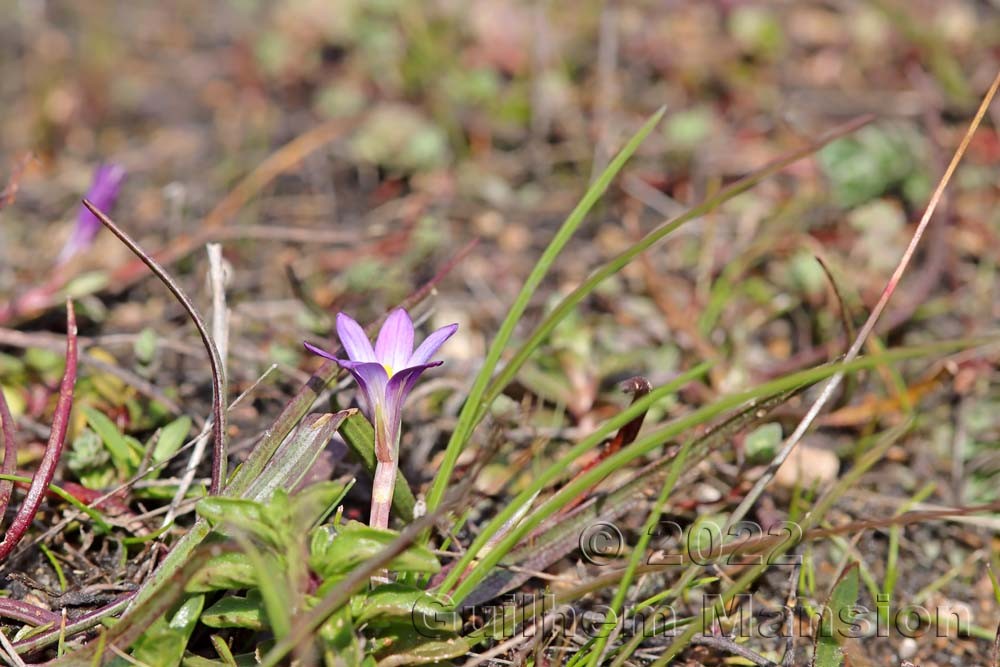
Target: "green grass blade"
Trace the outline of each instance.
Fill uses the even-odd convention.
[[[882,355],[859,358],[849,363],[832,364],[791,374],[745,391],[726,396],[666,425],[624,448],[567,485],[546,502],[531,512],[525,520],[498,542],[489,553],[481,555],[482,547],[492,534],[502,526],[533,493],[558,477],[558,473],[544,472],[488,524],[442,583],[439,590],[447,591],[479,555],[483,557],[451,594],[456,603],[461,602],[518,541],[539,524],[592,485],[606,476],[690,429],[744,403],[829,377],[838,372],[851,372],[895,360],[918,357],[950,349],[960,349],[970,342],[948,342],[894,350]],[[570,450],[555,468],[564,472],[567,464],[582,453],[580,449],[589,439]],[[631,407],[641,405],[644,401],[639,401]],[[617,417],[627,415],[628,410]]]
[[[604,281],[618,272],[640,254],[686,223],[705,215],[724,203],[755,186],[760,182],[797,161],[812,154],[831,141],[859,127],[868,121],[854,121],[832,131],[823,137],[801,149],[794,151],[720,191],[715,195],[677,217],[661,225],[602,266],[559,303],[523,344],[489,387],[482,402],[482,409],[477,415],[475,423],[482,417],[486,408],[512,380],[531,354],[551,333],[561,320]]]
[[[637,544],[630,555],[628,563],[611,604],[610,618],[620,618],[625,599],[636,572],[647,552],[648,547],[665,505],[677,481],[684,469],[684,465],[695,441],[691,439],[682,447],[672,462],[667,478],[653,507],[647,518]],[[596,641],[591,649],[588,663],[589,667],[597,667],[603,657],[612,629],[611,624],[604,624]]]
[[[111,532],[112,528],[104,519],[102,513],[98,510],[84,503],[60,487],[50,483],[47,490],[61,498],[78,510],[84,513],[93,521],[100,531],[106,534]],[[0,480],[10,481],[25,484],[30,484],[32,479],[28,477],[13,475],[0,474]]]
[[[859,589],[858,563],[853,563],[842,575],[834,587],[817,628],[814,657],[812,663],[813,667],[841,667],[844,663],[844,655],[841,644],[851,631],[850,622],[854,615],[852,608],[856,605]]]
[[[673,394],[690,381],[706,373],[712,364],[703,363],[667,384],[654,390],[602,425],[599,429],[569,450],[565,455],[535,478],[531,484],[514,498],[505,508],[486,525],[442,583],[439,589],[445,592],[455,585],[463,572],[505,526],[509,526],[513,518],[522,511],[525,505],[533,501],[538,492],[567,472],[569,466],[575,459],[594,448],[608,435],[633,419],[659,400]],[[500,540],[491,550],[491,554],[498,551],[505,555],[510,548],[506,537]],[[514,528],[508,535],[522,532]]]
[[[458,457],[483,413],[491,400],[483,400],[489,382],[511,337],[533,294],[562,250],[615,177],[664,115],[665,108],[661,108],[639,130],[589,188],[557,232],[529,275],[508,313],[489,349],[482,368],[476,378],[445,451],[443,461],[426,498],[428,511],[433,511],[441,502],[448,487]]]

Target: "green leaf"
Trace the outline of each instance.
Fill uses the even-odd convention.
[[[107,449],[103,444],[99,435],[90,428],[83,428],[74,439],[66,457],[66,465],[77,477],[85,487],[93,489],[102,489],[112,485],[115,479],[115,472]]]
[[[271,526],[271,522],[267,520],[267,509],[260,503],[250,500],[220,496],[211,496],[203,499],[196,505],[197,513],[208,520],[213,528],[227,535],[226,526],[237,528],[248,534],[255,536],[274,546],[279,547],[284,543],[283,536]]]
[[[262,601],[257,591],[250,591],[246,597],[234,596],[228,596],[223,598],[204,611],[201,616],[201,622],[208,627],[215,628],[241,628],[258,631],[267,629],[266,618]]]
[[[238,536],[237,540],[254,568],[258,586],[256,590],[260,595],[269,626],[277,639],[287,636],[291,630],[291,617],[295,615],[294,589],[297,578],[279,559],[274,553],[262,550],[248,540]]]
[[[364,653],[355,631],[351,618],[351,610],[347,607],[343,607],[335,612],[319,629],[317,633],[323,655],[323,663],[327,665],[342,665],[346,667],[362,664]]]
[[[253,566],[243,553],[226,553],[221,555],[210,558],[206,564],[187,584],[185,588],[186,592],[206,592],[218,590],[236,590],[250,588],[256,586],[256,579]]]
[[[181,662],[186,647],[204,606],[204,595],[197,595],[191,597],[180,606],[168,623],[164,617],[159,618],[140,638],[133,647],[132,656],[141,663],[155,667],[177,667]]]
[[[355,567],[378,554],[399,535],[394,531],[372,528],[355,521],[337,526],[325,525],[315,531],[312,539],[309,562],[314,572],[326,579],[348,573]],[[434,573],[440,571],[440,564],[433,552],[423,547],[413,546],[391,562],[389,568],[398,572]]]
[[[161,429],[152,454],[152,461],[156,464],[169,460],[183,445],[191,429],[192,421],[188,416],[182,416],[169,423]],[[155,471],[154,475],[160,471]]]
[[[375,624],[379,622],[404,620],[410,623],[424,636],[443,633],[456,633],[462,628],[462,620],[459,615],[450,610],[450,605],[443,600],[415,587],[397,583],[391,583],[379,586],[365,596],[355,614],[355,622],[359,625],[363,623]]]
[[[845,638],[858,636],[858,626],[855,620],[856,606],[859,590],[859,568],[857,563],[853,563],[846,569],[837,582],[824,609],[816,632],[814,657],[812,663],[813,667],[841,667],[844,663],[844,656],[841,644]]]
[[[782,429],[780,423],[772,422],[760,426],[749,433],[746,437],[744,443],[744,448],[747,458],[753,462],[768,461],[772,459],[782,441]]]
[[[129,444],[126,438],[109,418],[101,412],[86,405],[83,410],[89,425],[100,437],[111,457],[113,463],[120,476],[124,478],[129,476],[135,472],[141,460],[141,456],[137,454]]]
[[[382,642],[376,642],[376,649],[383,659],[390,660],[392,665],[415,665],[437,663],[466,655],[472,649],[470,644],[464,637],[432,638],[424,637],[414,630],[412,624],[400,623],[379,632],[378,639]]]
[[[141,331],[135,341],[133,348],[134,353],[137,359],[141,364],[146,365],[150,364],[154,358],[157,345],[157,333],[151,328],[147,327]]]
[[[75,277],[69,282],[64,289],[65,296],[77,298],[88,295],[102,290],[107,286],[109,277],[107,273],[102,271],[91,271],[79,275]]]
[[[353,484],[353,480],[347,483],[331,480],[315,483],[296,493],[291,499],[291,512],[293,525],[301,529],[303,533],[320,523],[343,499],[347,492]]]
[[[292,490],[299,483],[328,443],[345,418],[352,411],[346,410],[331,414],[310,415],[305,418],[297,430],[282,442],[261,473],[250,484],[244,497],[264,502],[270,500],[276,489]]]

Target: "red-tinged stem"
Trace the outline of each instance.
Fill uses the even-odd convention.
[[[7,598],[0,598],[0,617],[12,619],[37,627],[52,624],[58,625],[61,620],[61,614],[21,601]]]
[[[26,654],[56,643],[62,639],[71,637],[74,635],[99,625],[103,619],[111,617],[123,611],[132,599],[136,596],[136,592],[128,592],[109,604],[79,616],[67,622],[64,629],[59,622],[53,627],[29,638],[15,642],[14,646],[18,654]]]
[[[66,364],[48,442],[40,465],[34,476],[24,501],[20,507],[16,516],[0,544],[0,561],[5,560],[15,548],[30,526],[52,480],[61,456],[73,401],[73,393],[77,371],[77,328],[72,301],[67,301],[67,341]]]
[[[16,447],[14,422],[4,395],[0,387],[0,436],[3,442],[3,462],[0,470],[3,474],[10,475],[14,473],[16,462]],[[0,481],[0,524],[3,521],[9,502],[13,487],[13,483],[8,480]]]

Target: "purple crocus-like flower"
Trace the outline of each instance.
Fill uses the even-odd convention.
[[[85,197],[103,212],[108,213],[113,208],[126,173],[122,166],[114,164],[106,164],[98,167],[95,171],[92,184]],[[71,235],[58,256],[57,263],[62,264],[91,245],[102,225],[100,220],[81,204],[77,217],[77,221]]]
[[[424,371],[444,362],[430,360],[443,343],[456,332],[458,324],[448,325],[433,332],[414,350],[414,326],[407,312],[401,308],[391,312],[382,327],[373,346],[359,324],[343,313],[337,315],[335,329],[349,359],[340,359],[321,349],[306,342],[305,347],[314,353],[336,362],[351,373],[359,385],[363,399],[362,410],[374,426],[377,465],[373,490],[371,526],[387,528],[389,509],[395,484],[398,445],[403,403]]]

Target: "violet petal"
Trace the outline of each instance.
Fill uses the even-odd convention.
[[[401,415],[404,402],[414,387],[420,376],[427,369],[441,365],[443,361],[437,361],[406,368],[396,373],[388,380],[384,391],[386,411],[387,416],[390,421],[390,433],[397,433],[401,427]]]
[[[337,358],[330,353],[318,347],[307,342],[303,341],[304,347],[309,351],[317,355],[332,361],[338,361]]]
[[[350,372],[357,382],[361,391],[364,400],[363,410],[367,418],[374,423],[377,406],[385,403],[386,388],[388,377],[382,364],[375,362],[356,362],[351,360],[335,359],[341,366]]]
[[[432,355],[440,348],[442,344],[456,332],[459,324],[452,324],[441,328],[431,333],[412,354],[405,365],[409,366],[413,366],[427,363]]]
[[[124,170],[120,165],[108,164],[99,166],[95,171],[93,181],[85,197],[100,210],[108,214],[116,202],[125,174]],[[85,207],[81,205],[78,212],[76,224],[69,238],[58,256],[57,263],[63,263],[92,244],[102,225],[99,219]]]
[[[378,361],[387,366],[391,373],[398,371],[405,367],[413,351],[414,331],[412,321],[404,309],[398,307],[389,314],[378,335],[375,345],[375,355]]]
[[[369,340],[362,327],[354,320],[345,314],[339,312],[336,318],[336,327],[339,338],[350,360],[357,362],[377,362],[376,355]]]

